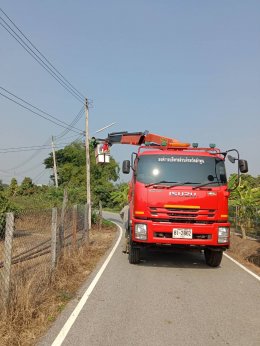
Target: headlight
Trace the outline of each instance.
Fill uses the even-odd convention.
[[[143,240],[147,240],[147,225],[145,224],[135,224],[135,238],[138,239]]]
[[[225,243],[229,242],[229,234],[230,232],[229,227],[219,227],[218,230],[218,243]]]

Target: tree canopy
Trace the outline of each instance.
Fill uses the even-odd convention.
[[[61,149],[56,152],[56,160],[58,176],[58,182],[60,187],[77,190],[82,203],[85,201],[86,169],[85,145],[81,142],[74,142],[64,148],[65,149]],[[115,189],[114,183],[119,179],[119,166],[111,156],[109,164],[96,164],[95,159],[95,155],[93,145],[90,148],[90,175],[91,187],[92,201],[97,204],[100,199],[107,207],[114,203],[111,199],[111,194]],[[51,152],[48,158],[44,159],[45,168],[53,168],[53,156]],[[51,178],[54,182],[54,177],[52,174]]]
[[[260,175],[255,178],[248,174],[240,175],[240,179],[238,187],[233,191],[231,192],[230,201],[230,206],[236,207],[239,225],[241,228],[242,234],[245,239],[246,236],[246,229],[250,228],[250,224],[252,219],[259,219],[260,215]],[[234,183],[236,175],[235,174],[230,176],[229,180],[231,188]]]

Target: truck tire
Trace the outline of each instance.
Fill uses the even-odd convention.
[[[129,249],[128,259],[130,264],[138,264],[140,261],[140,249],[132,246],[130,244]]]
[[[210,249],[205,249],[204,252],[205,261],[208,266],[214,267],[218,267],[220,264],[222,259],[223,253],[223,251],[218,251]]]

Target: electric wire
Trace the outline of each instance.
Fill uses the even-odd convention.
[[[48,150],[52,148],[50,145],[45,145],[41,146],[37,146],[19,147],[7,148],[1,149],[0,147],[0,154],[11,153],[21,152],[26,151],[37,150],[41,150],[48,149]],[[64,146],[64,145],[68,145],[72,143],[60,143],[54,147],[59,148],[60,148]]]
[[[0,86],[0,90],[1,89],[5,92],[19,100],[33,108],[37,110],[51,118],[69,127],[70,128],[72,128],[77,131],[82,132],[81,130],[74,127],[70,124],[68,124],[65,122],[57,118],[37,107],[32,105],[32,104],[28,102],[23,99],[12,93],[6,89]]]
[[[84,99],[85,99],[84,95],[71,84],[64,76],[64,75],[59,72],[48,59],[44,56],[30,40],[25,35],[17,26],[5,12],[0,8],[0,10],[13,25],[20,33],[30,44],[44,59],[63,79],[77,92],[79,96],[80,96]]]
[[[58,76],[56,72],[51,69],[27,44],[10,26],[0,15],[0,19],[6,24],[4,26],[4,24],[0,22],[0,25],[18,42],[28,53],[35,60],[46,70],[49,74],[75,98],[80,102],[84,104],[85,100],[82,96],[80,96],[68,85]]]
[[[67,129],[69,125],[67,123],[67,127],[57,122],[58,121],[60,121],[60,120],[54,117],[57,121],[51,120],[53,119],[47,118],[47,117],[43,115],[38,112],[36,112],[29,108],[23,105],[19,102],[0,92],[0,95],[4,97],[9,100],[25,109],[26,109],[32,113],[46,120],[55,124],[56,125],[64,128]],[[80,130],[75,131],[75,130],[71,128],[70,131],[72,131],[76,133],[80,133]]]
[[[32,179],[33,182],[36,183],[38,182],[41,177],[42,177],[45,172],[46,174],[46,169],[45,169],[42,171],[37,175],[33,178]]]
[[[13,176],[9,174],[12,171],[16,173],[12,175],[22,175],[39,167],[39,164],[34,165],[24,170],[20,171],[17,172],[17,169],[22,167],[26,166],[27,163],[31,161],[34,157],[39,156],[39,152],[40,152],[47,149],[50,150],[52,149],[51,145],[48,146],[47,143],[49,143],[51,139],[49,137],[48,141],[45,142],[46,144],[42,146],[38,146],[41,148],[37,149],[30,149],[35,151],[34,152],[26,161],[25,161],[16,166],[4,171],[0,171],[10,176]],[[55,149],[61,149],[65,146],[63,145],[71,144],[71,142],[69,143],[63,143],[61,146],[61,143],[57,144]],[[73,142],[77,141],[83,137],[81,136],[77,136],[77,137]],[[18,151],[11,151],[11,153],[14,152],[20,152]],[[23,151],[30,151],[28,150],[20,150]],[[22,147],[25,148],[27,147]],[[0,153],[1,155],[1,151]]]
[[[6,172],[8,172],[16,170],[20,168],[21,167],[25,166],[37,156],[39,155],[39,153],[43,150],[36,150],[36,151],[24,161],[23,161],[17,165],[6,170]],[[76,135],[77,138],[73,140],[75,141],[81,139],[85,134],[83,131],[82,133],[79,137],[78,133],[75,135],[69,137],[67,139],[71,138],[75,138]],[[42,146],[48,145],[51,141],[51,137],[49,137],[43,144]],[[57,136],[58,137],[60,137],[61,134]],[[78,115],[77,115],[75,119],[74,120],[76,119]],[[62,134],[64,132],[63,130]],[[64,138],[63,139],[64,141]]]
[[[77,115],[70,124],[69,126],[73,128],[79,121],[82,117],[84,113],[84,106],[83,106]],[[56,140],[59,139],[63,137],[69,132],[70,132],[70,128],[68,126],[68,128],[63,131],[63,132],[56,136],[54,136],[55,141]]]
[[[66,141],[72,138],[74,138],[74,141],[71,142],[73,142],[77,140],[77,139],[81,139],[80,138],[85,136],[85,134],[82,134],[82,136],[74,135],[68,137],[62,138],[62,140],[66,140]],[[56,141],[56,143],[59,143],[59,141]],[[76,137],[78,138],[75,138]]]

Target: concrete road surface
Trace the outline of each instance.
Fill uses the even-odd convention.
[[[164,253],[157,251],[146,255],[145,259],[138,265],[129,265],[127,255],[123,254],[124,240],[123,236],[114,254],[86,302],[69,330],[63,326],[73,311],[79,300],[91,283],[97,271],[91,276],[79,293],[78,299],[70,303],[68,307],[38,345],[63,345],[92,346],[99,345],[110,346],[133,345],[138,346],[207,345],[260,346],[260,281],[249,274],[228,259],[224,257],[220,268],[211,268],[205,265],[203,254],[177,251],[169,253]],[[112,214],[105,215],[112,220],[119,222],[119,216]]]

